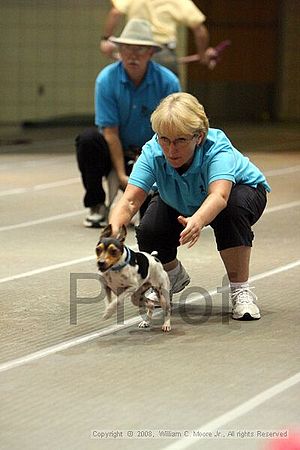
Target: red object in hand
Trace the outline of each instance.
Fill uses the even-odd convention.
[[[222,52],[228,47],[231,45],[231,41],[229,40],[224,40],[217,44],[214,48],[217,53],[216,57],[214,58],[216,62],[217,61],[218,61],[220,57]],[[194,55],[183,56],[185,57],[178,58],[178,62],[181,63],[187,63],[199,61],[199,55],[197,54],[192,54]]]
[[[220,55],[225,49],[231,45],[231,41],[229,40],[223,40],[225,41],[221,41],[217,46],[216,45],[214,49],[217,51],[219,57]]]

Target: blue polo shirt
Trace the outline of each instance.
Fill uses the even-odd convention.
[[[149,62],[146,74],[141,84],[137,88],[132,82],[124,69],[123,63],[120,61],[109,65],[102,70],[97,77],[95,85],[95,122],[101,131],[104,127],[119,127],[119,134],[124,150],[131,146],[142,147],[153,135],[150,120],[151,114],[163,98],[170,94],[181,90],[180,84],[178,78],[168,69],[152,61]]]
[[[207,197],[209,184],[217,180],[228,180],[236,184],[245,184],[254,187],[261,183],[269,193],[270,188],[263,173],[246,157],[235,148],[222,130],[210,128],[204,144],[196,147],[193,162],[186,172],[180,175],[167,161],[155,136],[145,144],[129,178],[129,184],[139,187],[148,193],[155,182],[162,200],[185,216],[192,216]]]

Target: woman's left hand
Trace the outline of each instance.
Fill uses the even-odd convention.
[[[198,240],[200,236],[201,230],[202,228],[195,218],[191,217],[185,218],[187,217],[180,216],[177,218],[179,222],[183,225],[184,229],[180,234],[180,240],[179,238],[180,245],[183,245],[188,244],[188,248],[192,247]]]

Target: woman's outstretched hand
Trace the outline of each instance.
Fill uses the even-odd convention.
[[[201,227],[197,221],[196,222],[195,218],[191,217],[178,216],[177,220],[178,220],[180,224],[184,227],[184,229],[180,234],[180,240],[179,238],[180,245],[183,245],[188,244],[188,248],[192,247],[198,240],[200,236],[201,231]]]

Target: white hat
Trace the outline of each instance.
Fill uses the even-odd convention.
[[[162,46],[158,43],[154,42],[150,24],[148,21],[139,19],[130,19],[124,28],[119,38],[111,37],[108,39],[112,42],[118,44],[125,44],[132,45],[149,46],[154,47],[156,52],[162,50]]]

